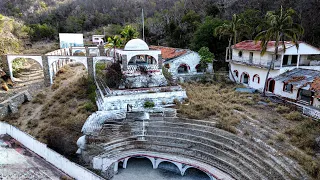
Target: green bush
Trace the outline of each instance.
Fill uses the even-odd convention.
[[[277,111],[277,112],[282,114],[287,113],[291,112],[290,111],[290,108],[286,106],[280,105],[276,108],[275,107],[275,111]]]
[[[146,101],[144,104],[144,108],[153,108],[155,105],[155,103],[151,101]]]
[[[292,112],[291,112],[285,115],[285,118],[289,120],[296,121],[302,121],[304,118],[300,112],[294,111]]]

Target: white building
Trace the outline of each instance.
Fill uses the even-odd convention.
[[[192,75],[201,74],[204,72],[199,68],[200,58],[200,57],[198,53],[187,49],[181,49],[168,47],[158,46],[150,46],[150,49],[159,50],[161,50],[162,59],[164,60],[163,64],[168,70],[171,74],[175,76],[184,75]],[[208,67],[207,72],[212,72],[213,70],[212,64],[208,64]]]
[[[262,57],[260,42],[254,43],[256,42],[250,40],[241,42],[232,46],[232,58],[227,57],[227,60],[230,64],[231,71],[234,75],[229,74],[231,80],[235,78],[236,81],[246,85],[249,87],[263,91],[267,72],[272,59],[274,57],[275,43],[274,41],[270,41],[268,45],[267,51]],[[281,78],[274,79],[275,77],[292,70],[297,73],[295,69],[306,69],[320,71],[320,61],[314,60],[315,56],[320,54],[320,50],[317,48],[303,42],[299,42],[299,49],[291,42],[285,42],[286,51],[282,50],[282,45],[279,45],[279,51],[274,64],[270,71],[269,77],[266,90],[271,93],[295,100],[300,100],[301,96],[296,94],[303,92],[299,89],[295,92],[289,93],[285,92],[283,82],[276,82],[281,80]],[[315,77],[306,77],[308,82],[313,81]],[[310,71],[303,71],[302,73],[307,73]],[[307,88],[305,87],[301,87],[297,86],[297,88]]]
[[[106,36],[102,35],[94,35],[93,34],[92,39],[93,44],[99,45],[103,45],[104,43],[104,39],[102,39]]]

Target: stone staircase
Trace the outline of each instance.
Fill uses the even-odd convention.
[[[18,78],[15,78],[15,84],[14,89],[23,89],[29,85],[34,84],[42,83],[44,81],[44,77],[43,70],[34,69],[31,69],[23,71],[18,74]]]
[[[103,149],[103,153],[99,157],[115,158],[127,152],[137,151],[146,151],[169,154],[173,156],[177,156],[183,158],[188,158],[217,168],[237,179],[305,179],[304,175],[300,173],[300,169],[291,164],[288,160],[280,154],[275,153],[271,153],[255,144],[228,132],[215,128],[215,123],[202,120],[195,120],[172,117],[167,117],[165,112],[163,116],[157,115],[150,115],[150,120],[145,122],[145,132],[143,135],[142,128],[143,122],[128,119],[123,122],[106,124],[104,127],[108,127],[101,131],[101,135],[108,137],[111,141],[107,143],[98,144]]]

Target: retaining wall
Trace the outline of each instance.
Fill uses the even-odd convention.
[[[72,162],[58,153],[54,151],[47,147],[47,145],[42,143],[38,141],[30,135],[23,132],[17,128],[13,126],[3,122],[0,122],[0,134],[7,134],[21,143],[26,147],[34,152],[43,158],[48,162],[52,164],[56,167],[75,179],[84,180],[103,180],[103,178],[97,175],[83,167],[77,164]]]
[[[4,118],[5,117],[11,113],[17,113],[18,111],[18,107],[23,103],[27,101],[31,101],[32,98],[29,92],[28,91],[24,91],[0,103],[0,119]]]

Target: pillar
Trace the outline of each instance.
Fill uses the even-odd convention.
[[[105,51],[105,49],[103,45],[102,45],[98,47],[99,49],[99,56],[106,56]]]
[[[73,55],[72,51],[72,47],[69,47],[69,52],[71,57]]]
[[[299,65],[301,56],[302,55],[298,54],[297,64],[297,68],[299,68]]]
[[[50,74],[50,68],[48,60],[48,56],[43,55],[42,58],[43,69],[44,75],[44,82],[45,86],[49,86],[51,85]]]
[[[88,47],[85,47],[86,56],[89,56],[90,55],[90,51]]]
[[[158,69],[162,69],[163,63],[162,56],[160,53],[158,56]]]
[[[127,71],[128,67],[128,64],[127,55],[122,55],[122,63],[123,71]]]
[[[2,62],[3,67],[3,71],[8,75],[10,75],[9,65],[7,57],[7,55],[2,55],[0,58],[1,58],[0,61],[1,62],[0,65]]]
[[[87,61],[88,71],[88,77],[92,78],[93,80],[94,78],[94,69],[93,65],[94,67],[93,62],[93,57],[87,57]]]

